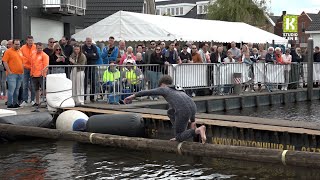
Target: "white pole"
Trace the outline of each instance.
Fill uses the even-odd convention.
[[[13,0],[11,0],[11,40],[12,40],[14,35],[13,30],[13,25],[14,27],[13,23],[14,19],[13,21]]]

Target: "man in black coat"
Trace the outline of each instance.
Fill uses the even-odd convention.
[[[97,50],[96,46],[92,45],[92,38],[87,37],[86,40],[85,45],[83,45],[82,50],[85,55],[87,59],[87,65],[96,65],[99,58],[99,54]],[[94,66],[90,66],[86,68],[85,73],[85,80],[84,89],[85,94],[87,94],[87,86],[89,82],[90,84],[90,94],[95,94],[96,92],[96,67]],[[90,101],[93,102],[94,102],[94,95],[90,95]],[[85,99],[86,101],[86,97],[85,95]]]

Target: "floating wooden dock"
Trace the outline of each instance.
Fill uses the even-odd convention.
[[[203,124],[207,126],[207,133],[208,143],[213,144],[232,146],[243,146],[259,148],[297,151],[320,152],[320,123],[300,122],[290,121],[260,118],[239,116],[231,116],[207,114],[196,114],[196,124]],[[173,136],[172,127],[165,110],[161,110],[144,108],[137,109],[131,108],[126,109],[126,106],[116,106],[106,110],[106,106],[102,104],[92,104],[85,107],[65,108],[62,110],[70,110],[68,109],[78,110],[86,113],[90,116],[96,114],[112,114],[133,113],[137,113],[141,114],[145,122],[146,131],[149,137],[155,139],[167,139]]]

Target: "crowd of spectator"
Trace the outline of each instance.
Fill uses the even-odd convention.
[[[167,66],[172,64],[195,63],[244,63],[249,66],[258,63],[287,64],[304,62],[306,55],[300,48],[292,46],[291,48],[285,49],[270,47],[266,48],[266,44],[253,44],[251,43],[243,44],[238,48],[236,42],[231,42],[229,47],[217,44],[209,45],[209,43],[202,42],[198,44],[188,42],[180,46],[179,42],[162,42],[150,41],[148,47],[143,43],[133,46],[126,46],[126,42],[122,40],[116,45],[115,38],[111,36],[104,47],[99,46],[89,37],[82,43],[78,42],[74,39],[70,39],[63,37],[58,41],[53,38],[49,38],[45,48],[43,43],[34,43],[33,36],[28,36],[25,43],[22,47],[19,40],[3,40],[1,43],[0,87],[1,99],[7,99],[7,107],[10,109],[16,109],[27,105],[39,106],[40,100],[40,94],[45,95],[44,86],[47,71],[46,67],[49,65],[55,66],[49,69],[50,73],[66,73],[66,76],[72,80],[73,84],[73,94],[77,95],[90,94],[90,101],[94,102],[96,98],[95,94],[101,91],[97,86],[97,82],[102,82],[103,92],[110,92],[123,90],[129,93],[139,91],[145,87],[154,88],[158,86],[158,81],[163,74],[167,72]],[[288,90],[290,66],[285,68],[285,79],[286,85],[282,86],[280,90]],[[320,54],[319,47],[315,47],[314,52],[314,62],[320,62]],[[86,96],[77,96],[74,101],[78,104],[82,104],[86,101]],[[104,64],[108,66],[99,77],[98,66]],[[255,91],[252,85],[247,85],[244,90]],[[159,97],[148,97],[153,100],[157,100]],[[135,66],[137,65],[156,65],[154,66]],[[64,68],[70,65],[75,65],[70,68]],[[261,83],[257,89],[261,91]],[[193,91],[192,96],[196,95]]]

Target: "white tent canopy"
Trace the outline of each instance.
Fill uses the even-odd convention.
[[[92,37],[94,41],[107,41],[109,36],[114,36],[117,40],[136,41],[148,41],[152,40],[163,41],[170,41],[174,40],[183,41],[203,41],[226,42],[230,42],[234,41],[239,43],[241,42],[264,43],[268,42],[272,43],[273,39],[276,43],[283,44],[287,43],[286,39],[242,22],[229,22],[213,20],[204,20],[153,15],[120,11],[118,12],[98,22],[75,34],[72,37],[80,41],[84,41],[86,37]]]

